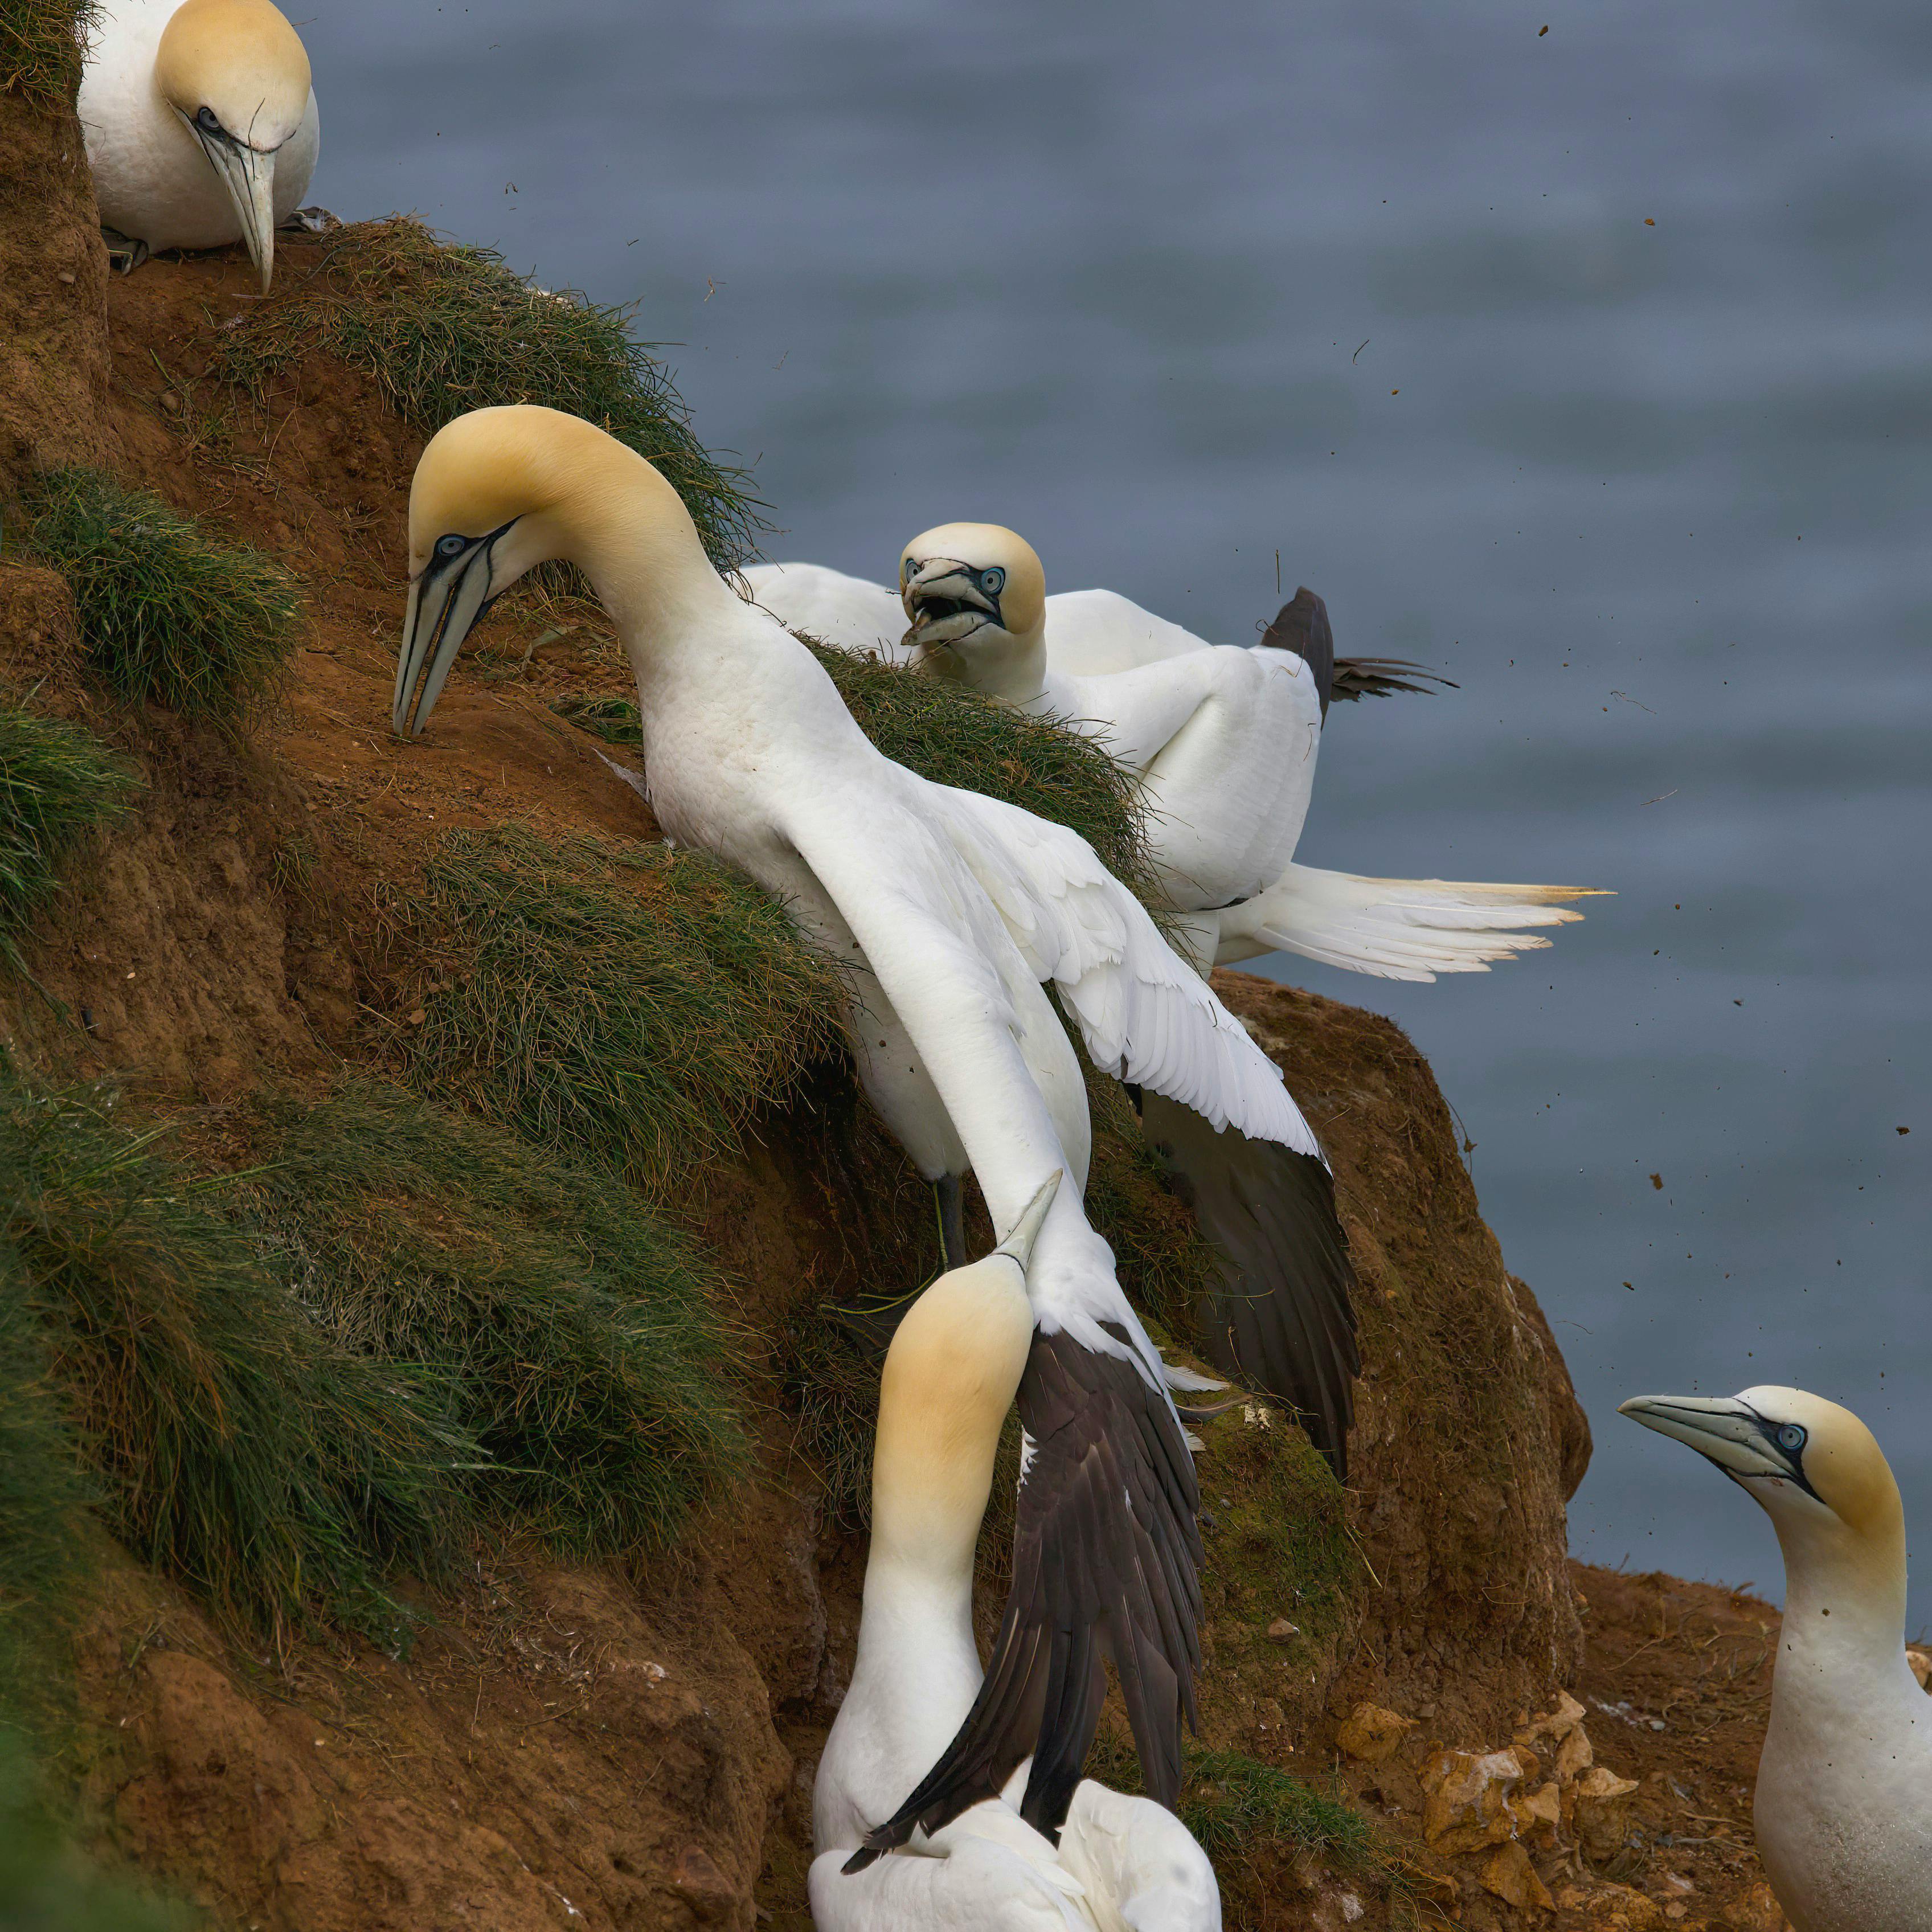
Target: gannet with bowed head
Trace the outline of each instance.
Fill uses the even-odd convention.
[[[1906,1660],[1906,1556],[1901,1497],[1886,1458],[1866,1426],[1846,1408],[1795,1388],[1760,1385],[1729,1399],[1648,1396],[1624,1402],[1620,1413],[1696,1449],[1770,1515],[1784,1557],[1786,1592],[1768,1732],[1760,1766],[1754,1809],[1759,1847],[1772,1887],[1797,1932],[1922,1932],[1932,1925],[1932,1705]]]
[[[1025,1278],[1034,1241],[1062,1177],[1046,1181],[1006,1241],[981,1262],[945,1274],[915,1302],[896,1331],[883,1367],[873,1471],[872,1529],[853,1677],[820,1760],[814,1787],[811,1904],[819,1932],[894,1932],[916,1928],[1098,1927],[1106,1932],[1211,1932],[1220,1924],[1218,1892],[1209,1860],[1179,1820],[1156,1804],[1082,1780],[1074,1790],[1058,1845],[1021,1816],[1022,1769],[1005,1794],[981,1798],[937,1831],[881,1856],[864,1848],[868,1834],[949,1743],[970,1709],[982,1679],[971,1617],[974,1557],[1003,1424],[1021,1384],[1034,1337]]]
[[[518,406],[474,411],[441,430],[419,459],[410,505],[410,586],[394,699],[396,729],[422,730],[468,632],[492,598],[538,562],[560,557],[578,564],[614,620],[638,680],[648,793],[665,832],[739,866],[783,902],[807,933],[855,962],[850,1025],[868,1090],[930,1179],[945,1160],[975,1172],[996,1225],[1015,1225],[1046,1172],[1070,1172],[1041,1228],[1028,1280],[1036,1334],[1020,1400],[1032,1443],[1020,1532],[1048,1552],[1030,1580],[1018,1570],[987,1685],[917,1809],[880,1828],[934,1830],[977,1798],[994,1795],[1038,1744],[1024,1810],[1030,1824],[1055,1826],[1095,1730],[1109,1656],[1120,1678],[1150,1795],[1171,1801],[1180,1780],[1180,1729],[1198,1661],[1198,1488],[1160,1358],[1114,1279],[1112,1255],[1081,1210],[1088,1132],[1082,1071],[1042,982],[1051,979],[1097,1066],[1249,1135],[1320,1154],[1275,1068],[1077,836],[980,795],[933,785],[884,758],[857,726],[817,660],[771,616],[744,603],[712,569],[677,494],[646,461],[592,424],[548,410]],[[1075,1562],[1096,1563],[1070,1607],[1062,1588]]]
[[[319,153],[320,127],[308,56],[296,31],[269,0],[105,0],[84,71],[77,104],[102,222],[151,252],[245,242],[266,292],[272,278],[274,229],[302,203]]]

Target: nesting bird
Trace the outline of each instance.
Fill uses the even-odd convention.
[[[1084,1080],[1072,1043],[1041,982],[1051,980],[1097,1066],[1255,1139],[1278,1142],[1319,1164],[1320,1151],[1275,1068],[1077,835],[982,795],[932,784],[883,757],[854,720],[821,666],[772,616],[743,602],[712,568],[678,496],[646,460],[590,423],[520,405],[475,411],[441,430],[418,461],[409,511],[411,583],[394,698],[397,730],[423,730],[468,633],[493,598],[536,563],[560,557],[578,565],[615,620],[638,682],[648,794],[666,833],[737,866],[784,902],[802,928],[852,964],[850,1026],[868,1092],[928,1179],[974,1172],[996,1225],[1015,1226],[1048,1174],[1070,1173],[1041,1225],[1027,1278],[1034,1335],[1018,1400],[1029,1442],[1018,1536],[1041,1560],[1019,1565],[988,1673],[959,1732],[911,1802],[874,1828],[882,1846],[938,1829],[1034,1758],[1022,1814],[1037,1831],[1057,1828],[1097,1724],[1109,1658],[1117,1670],[1151,1796],[1172,1803],[1199,1660],[1198,1492],[1168,1370],[1116,1281],[1112,1254],[1081,1209],[1090,1146]],[[1331,1204],[1320,1238],[1340,1240]]]
[[[1771,1516],[1785,1562],[1786,1591],[1768,1732],[1759,1769],[1754,1810],[1759,1847],[1772,1887],[1797,1932],[1922,1932],[1932,1924],[1932,1705],[1906,1659],[1906,1555],[1900,1494],[1882,1452],[1865,1425],[1847,1409],[1798,1389],[1760,1385],[1730,1398],[1650,1396],[1624,1402],[1619,1412],[1694,1448],[1744,1490]]]
[[[1062,1177],[1050,1176],[1004,1244],[980,1262],[946,1273],[916,1301],[897,1329],[883,1368],[873,1470],[872,1532],[852,1678],[822,1754],[814,1784],[812,1908],[820,1932],[878,1932],[910,1925],[960,1928],[1135,1927],[1140,1932],[1212,1932],[1220,1925],[1218,1892],[1210,1861],[1178,1820],[1157,1805],[1082,1779],[1073,1789],[1056,1842],[1022,1816],[1021,1772],[1003,1793],[983,1797],[930,1835],[917,1831],[902,1852],[880,1854],[866,1846],[873,1828],[946,1749],[971,1708],[982,1676],[971,1618],[974,1558],[1003,1423],[1021,1386],[1034,1330],[1025,1279],[1034,1242]],[[1022,1548],[1016,1560],[1037,1562],[1039,1552]]]
[[[302,205],[319,154],[320,126],[308,55],[296,30],[269,0],[106,0],[86,64],[77,104],[100,215],[113,251],[130,269],[149,254],[170,248],[210,248],[242,240],[267,291],[272,277],[274,230]]]

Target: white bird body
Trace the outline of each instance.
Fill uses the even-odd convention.
[[[1083,1780],[1076,1790],[1058,1846],[1019,1815],[1028,1768],[1017,1771],[1006,1792],[970,1806],[940,1829],[850,1871],[844,1868],[872,1830],[945,1750],[972,1706],[982,1677],[971,1622],[974,1560],[1002,1424],[1025,1368],[1034,1324],[1027,1284],[1029,1255],[1058,1175],[1030,1203],[1020,1226],[993,1256],[944,1275],[915,1303],[896,1332],[883,1372],[874,1468],[873,1529],[853,1677],[821,1756],[814,1784],[812,1903],[819,1932],[910,1932],[932,1924],[986,1932],[996,1928],[1072,1927],[1094,1932],[1212,1932],[1221,1922],[1213,1868],[1184,1827],[1162,1807]]]
[[[1766,1385],[1725,1399],[1646,1396],[1622,1406],[1634,1420],[1694,1447],[1729,1474],[1771,1515],[1784,1558],[1787,1586],[1768,1729],[1754,1802],[1756,1838],[1768,1878],[1796,1932],[1922,1932],[1932,1924],[1932,1704],[1906,1660],[1906,1573],[1903,1511],[1896,1484],[1874,1439],[1851,1412],[1801,1390]]]
[[[796,561],[749,566],[741,572],[755,602],[791,628],[852,654],[902,664],[916,664],[920,652],[903,642],[908,622],[898,596],[887,586],[820,565]],[[1046,643],[1048,665],[1057,673],[1081,678],[1131,670],[1192,651],[1214,649],[1207,641],[1110,590],[1094,589],[1049,594],[1046,599]]]
[[[302,206],[320,153],[320,114],[295,32],[267,0],[105,0],[82,75],[77,106],[102,221],[151,250],[211,248],[244,239],[261,262],[274,228]],[[259,232],[244,220],[236,190],[211,158],[210,142],[232,160],[237,182],[259,200]],[[188,38],[172,69],[163,55],[164,38],[182,14],[205,32]],[[230,139],[197,136],[190,122],[206,106]]]
[[[784,902],[804,931],[858,965],[851,1024],[872,1090],[916,1156],[970,1162],[996,1225],[1014,1225],[1047,1174],[1084,1175],[1088,1126],[1078,1059],[1040,983],[1051,979],[1097,1066],[1319,1167],[1319,1150],[1273,1065],[1077,835],[978,794],[934,785],[886,759],[863,734],[813,656],[769,614],[742,602],[712,570],[676,494],[648,464],[592,424],[524,406],[476,411],[440,430],[419,460],[410,500],[411,591],[395,691],[395,728],[422,730],[469,629],[490,598],[539,561],[566,556],[583,569],[618,628],[638,682],[648,794],[666,833],[736,865]],[[1102,1684],[1099,1655],[1132,1653],[1129,1706],[1151,1792],[1166,1797],[1179,1781],[1179,1724],[1198,1663],[1198,1490],[1160,1357],[1115,1280],[1112,1254],[1067,1187],[1046,1213],[1028,1275],[1035,1355],[1019,1400],[1036,1450],[1021,1507],[1036,1590],[1013,1624],[1016,1661],[982,1700],[993,1744],[922,1795],[920,1816],[938,1827],[981,1796],[988,1764],[1003,1782],[1040,1736],[1036,1790],[1064,1800],[1099,1715],[1094,1697],[1058,1732],[1042,1731],[1026,1673],[1046,1668],[1042,1618],[1073,1650],[1076,1684]],[[1085,1535],[1092,1611],[1069,1622],[1051,1600],[1064,1579],[1062,1534]],[[1064,1532],[1054,1510],[1064,1499],[1078,1520]],[[1064,1496],[1041,1471],[1067,1474]]]
[[[1101,743],[1141,782],[1156,863],[1180,922],[1174,934],[1204,970],[1284,950],[1367,976],[1429,982],[1441,972],[1487,971],[1492,962],[1550,943],[1523,930],[1578,920],[1563,902],[1583,896],[1570,887],[1370,878],[1293,863],[1310,803],[1327,699],[1309,665],[1293,651],[1215,645],[1114,592],[1099,589],[1046,595],[1038,559],[1022,538],[996,525],[943,525],[907,545],[904,605],[886,587],[814,565],[758,566],[746,573],[757,601],[790,625],[842,648],[962,680],[1001,702],[1057,720]],[[961,618],[904,628],[910,606],[934,587],[971,591],[944,562],[993,564],[1010,579],[1009,625]]]

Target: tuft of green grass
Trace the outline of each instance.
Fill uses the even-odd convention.
[[[139,782],[124,764],[82,726],[0,704],[0,956],[18,967],[17,941],[34,916],[57,890],[57,862],[86,833],[124,812]]]
[[[664,1546],[704,1492],[745,1467],[748,1454],[733,1388],[738,1363],[715,1305],[720,1282],[690,1240],[643,1210],[634,1195],[606,1173],[568,1166],[489,1124],[442,1111],[392,1086],[354,1082],[313,1108],[286,1099],[264,1102],[252,1148],[262,1168],[243,1179],[236,1195],[268,1262],[335,1339],[362,1355],[404,1364],[439,1388],[450,1424],[483,1451],[466,1480],[479,1507],[569,1550],[594,1556]]]
[[[92,35],[98,9],[98,0],[0,0],[0,89],[14,92],[42,106],[70,106],[75,99],[81,76],[85,50]]]
[[[440,1567],[463,1512],[457,1470],[476,1460],[476,1446],[440,1419],[404,1367],[366,1359],[322,1332],[287,1290],[262,1272],[246,1238],[178,1166],[154,1150],[160,1130],[130,1131],[113,1117],[112,1096],[98,1090],[39,1090],[8,1069],[0,1082],[0,1242],[16,1267],[111,1525],[141,1559],[186,1580],[218,1607],[273,1629],[308,1623],[316,1611],[392,1640],[406,1630],[406,1616],[380,1586],[382,1570],[399,1562],[429,1574]]]
[[[46,1728],[64,1700],[57,1651],[84,1568],[82,1516],[94,1494],[83,1474],[78,1440],[52,1374],[52,1356],[18,1256],[0,1245],[0,1734],[8,1726]]]
[[[1163,903],[1149,856],[1142,803],[1132,776],[1096,745],[1051,719],[1037,718],[1004,706],[962,685],[910,674],[904,670],[807,640],[861,728],[884,754],[933,782],[985,794],[1069,827],[1088,841],[1110,872],[1153,910]]]
[[[578,836],[551,844],[524,827],[450,833],[425,868],[424,926],[460,958],[460,968],[424,1000],[424,1018],[406,1049],[416,1080],[461,1094],[533,1139],[620,1170],[654,1198],[730,1151],[754,1112],[790,1091],[806,1064],[842,1044],[844,985],[837,963],[803,938],[781,904],[724,865],[694,853]]]
[[[398,412],[428,434],[476,407],[524,403],[544,405],[590,420],[652,462],[680,493],[716,566],[728,572],[754,557],[756,534],[768,527],[745,470],[718,460],[697,440],[668,371],[630,332],[631,310],[598,305],[575,291],[547,292],[514,274],[494,250],[446,242],[411,217],[347,224],[332,236],[310,274],[278,284],[274,297],[224,340],[226,374],[260,394],[266,378],[319,350],[371,374]]]
[[[582,730],[610,743],[635,746],[640,740],[642,715],[635,700],[612,695],[569,695],[554,701],[550,706],[552,712]]]
[[[149,492],[130,488],[100,471],[72,467],[44,474],[28,490],[32,548],[66,578],[74,596],[81,638],[93,670],[121,699],[232,725],[258,710],[275,692],[298,635],[299,596],[293,576],[266,554],[218,539]]]
[[[1187,1781],[1179,1810],[1182,1820],[1212,1858],[1251,1858],[1259,1851],[1322,1858],[1346,1872],[1381,1876],[1386,1868],[1378,1834],[1369,1821],[1344,1797],[1240,1752],[1203,1750],[1188,1754]]]

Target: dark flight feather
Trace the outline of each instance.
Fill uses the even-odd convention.
[[[1021,1815],[1056,1843],[1095,1733],[1106,1688],[1104,1661],[1113,1662],[1142,1760],[1146,1792],[1172,1808],[1182,1780],[1181,1724],[1196,1724],[1194,1680],[1200,1664],[1198,1492],[1190,1454],[1171,1406],[1130,1360],[1090,1350],[1067,1334],[1036,1333],[1017,1399],[1030,1452],[1019,1487],[1012,1585],[984,1682],[962,1726],[939,1760],[892,1818],[872,1831],[843,1868],[854,1873],[908,1840],[916,1828],[935,1832],[971,1805],[998,1794],[1025,1759],[1034,1757]]]
[[[1228,1129],[1217,1132],[1201,1115],[1149,1092],[1142,1098],[1142,1126],[1174,1192],[1191,1205],[1220,1263],[1220,1277],[1196,1311],[1203,1351],[1214,1366],[1292,1409],[1340,1480],[1346,1480],[1348,1431],[1352,1420],[1352,1383],[1360,1367],[1352,1300],[1354,1274],[1335,1207],[1333,1177],[1319,1159]]]
[[[1427,694],[1430,684],[1459,688],[1451,680],[1408,661],[1386,658],[1336,658],[1331,626],[1324,601],[1304,585],[1283,605],[1260,640],[1262,646],[1286,650],[1301,657],[1312,672],[1324,722],[1331,701],[1356,701],[1366,696],[1387,696],[1400,691]]]

